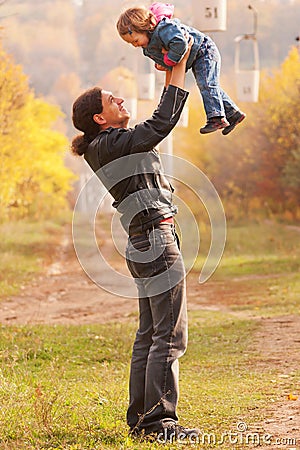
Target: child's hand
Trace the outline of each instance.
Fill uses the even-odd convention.
[[[156,63],[155,64],[155,68],[160,71],[167,71],[167,69],[163,66]]]
[[[167,54],[168,52],[168,50],[163,47],[162,48],[162,54]]]

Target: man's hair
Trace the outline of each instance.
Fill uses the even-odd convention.
[[[83,155],[86,151],[90,142],[96,137],[100,130],[100,126],[93,119],[94,114],[98,114],[103,111],[102,94],[102,89],[98,87],[94,87],[84,92],[77,98],[73,104],[72,113],[72,119],[74,127],[84,133],[83,135],[78,135],[72,140],[71,149],[74,154],[79,155]]]
[[[155,16],[151,11],[144,7],[133,7],[127,9],[120,15],[116,25],[118,31],[121,36],[125,35],[134,31],[138,33],[147,32],[152,31],[155,26],[156,22]]]

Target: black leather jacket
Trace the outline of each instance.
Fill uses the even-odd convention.
[[[172,202],[172,195],[173,189],[163,172],[159,155],[154,148],[167,136],[177,123],[188,95],[186,91],[177,87],[170,85],[163,93],[159,104],[152,117],[145,121],[140,123],[133,128],[109,128],[100,132],[98,136],[91,142],[84,156],[88,163],[114,198],[113,206],[120,212],[122,225],[129,234],[139,233],[154,226],[164,218],[170,217],[177,213],[177,208]]]

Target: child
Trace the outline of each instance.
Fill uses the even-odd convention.
[[[154,60],[157,65],[169,70],[180,61],[187,50],[188,35],[192,35],[194,42],[185,68],[192,70],[202,97],[207,117],[207,124],[199,130],[201,134],[211,133],[221,128],[224,136],[232,131],[246,116],[220,87],[219,82],[221,59],[217,46],[210,37],[191,27],[183,24],[177,19],[172,19],[174,9],[174,5],[155,2],[148,9],[144,7],[135,7],[127,9],[120,16],[117,22],[117,29],[122,39],[136,47],[142,47],[144,55]]]

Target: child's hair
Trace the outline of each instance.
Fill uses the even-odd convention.
[[[154,15],[151,11],[144,7],[133,7],[124,11],[120,16],[117,22],[116,26],[120,36],[125,35],[134,31],[138,33],[144,32],[148,32],[154,29],[157,23],[156,19]]]

